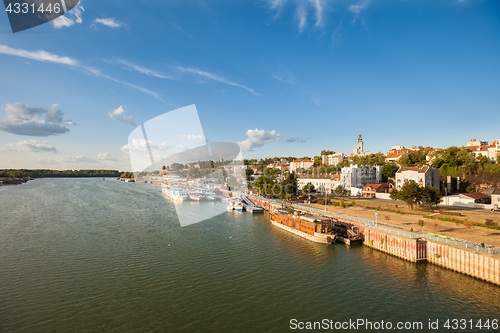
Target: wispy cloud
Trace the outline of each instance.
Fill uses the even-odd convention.
[[[120,80],[102,73],[99,69],[80,64],[81,62],[73,58],[65,56],[61,56],[42,50],[30,51],[22,49],[17,49],[4,45],[0,44],[0,54],[4,54],[44,62],[49,62],[69,66],[72,68],[77,68],[91,74],[132,88],[151,95],[156,98],[165,103],[159,94],[153,91],[126,81]]]
[[[72,58],[64,56],[60,56],[43,50],[30,51],[21,49],[12,48],[6,45],[0,44],[0,53],[24,58],[44,62],[48,62],[55,63],[72,66],[78,66],[79,62]]]
[[[24,103],[18,103],[14,104],[6,104],[5,107],[6,119],[1,121],[0,122],[0,131],[11,133],[11,134],[46,137],[47,136],[63,134],[69,131],[68,126],[76,124],[71,120],[67,121],[63,121],[63,113],[58,104],[53,104],[46,108],[38,108],[30,107]]]
[[[354,14],[354,17],[352,21],[353,25],[356,22],[362,13],[364,11],[365,11],[370,4],[371,2],[371,0],[365,0],[363,1],[362,1],[357,4],[353,4],[349,6],[349,11]]]
[[[297,0],[295,1],[289,1],[290,6],[295,6],[295,14],[297,21],[297,27],[300,32],[304,31],[307,27],[308,23],[308,16],[314,16],[314,24],[313,24],[315,28],[320,28],[324,26],[324,21],[325,13],[327,6],[326,0]],[[287,0],[267,0],[267,3],[270,10],[275,12],[275,18],[279,17],[287,3]]]
[[[286,142],[306,142],[308,139],[304,137],[285,137],[278,133],[274,130],[270,131],[263,130],[257,129],[249,129],[246,133],[247,139],[237,143],[242,151],[252,151],[256,148],[262,147],[266,143],[283,141]]]
[[[312,0],[312,6],[314,7],[316,14],[315,12],[316,19],[315,26],[318,27],[322,26],[323,24],[323,14],[325,6],[323,0]]]
[[[118,107],[118,108],[109,113],[108,114],[109,118],[117,121],[129,124],[135,127],[137,126],[134,121],[133,116],[125,114],[125,110],[122,105]]]
[[[168,76],[158,71],[146,68],[142,66],[126,61],[122,59],[117,59],[113,61],[115,62],[122,65],[127,68],[137,72],[148,76],[155,77],[163,79],[171,79]]]
[[[93,25],[94,27],[98,24],[99,24],[112,28],[116,29],[117,28],[126,27],[128,26],[124,23],[116,20],[117,19],[111,18],[96,18]]]
[[[273,78],[279,81],[293,85],[296,83],[291,80],[287,79],[286,79],[278,75],[273,75]]]
[[[193,74],[204,78],[227,85],[244,89],[253,94],[257,96],[261,95],[254,90],[242,84],[237,83],[225,78],[219,76],[215,74],[201,70],[187,67],[182,67],[178,66],[174,68],[180,72]]]
[[[74,25],[76,23],[80,24],[83,22],[82,17],[83,11],[84,13],[84,8],[82,5],[78,5],[71,10],[66,15],[60,16],[54,20],[52,22],[53,27],[59,29],[65,27],[70,27]]]

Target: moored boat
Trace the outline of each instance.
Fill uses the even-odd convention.
[[[334,243],[336,239],[334,222],[328,218],[320,216],[307,214],[301,216],[298,212],[291,209],[281,208],[277,208],[271,215],[271,221],[273,225],[309,240],[320,243],[330,244]]]
[[[204,197],[203,193],[199,192],[189,192],[189,198],[194,201],[200,201],[204,199]]]
[[[166,196],[176,201],[184,201],[189,199],[188,193],[185,191],[179,188],[171,187],[167,185],[163,185],[162,188],[162,193]]]

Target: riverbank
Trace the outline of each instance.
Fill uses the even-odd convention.
[[[481,220],[491,219],[496,223],[500,222],[500,213],[485,211],[474,211],[459,209],[461,216],[457,216],[418,211],[410,211],[400,205],[394,204],[377,202],[369,200],[355,200],[355,205],[343,207],[327,205],[327,211],[380,222],[391,225],[425,233],[431,233],[443,235],[448,237],[472,242],[480,244],[482,243],[500,248],[500,230],[476,226],[469,228],[464,224],[460,223],[440,220],[439,217],[454,219],[470,220],[474,222]],[[310,206],[316,209],[324,210],[326,206],[318,204],[311,204]],[[419,221],[424,221],[423,226],[419,225]],[[389,211],[391,210],[398,210],[399,212]],[[350,199],[347,203],[354,201]]]
[[[496,284],[500,286],[500,256],[494,246],[446,236],[439,234],[419,232],[405,226],[382,222],[378,222],[378,215],[375,221],[341,213],[328,206],[318,206],[302,204],[295,204],[252,196],[248,196],[258,204],[270,210],[284,206],[290,206],[296,209],[332,217],[349,228],[357,226],[364,239],[363,244],[369,247],[401,258],[413,262],[421,262],[425,261],[468,275]]]

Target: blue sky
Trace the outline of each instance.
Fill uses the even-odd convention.
[[[0,168],[106,168],[131,169],[125,153],[129,134],[139,124],[168,111],[195,103],[207,140],[240,143],[245,157],[254,158],[274,156],[314,156],[324,149],[350,153],[356,144],[358,129],[362,130],[366,151],[386,153],[393,145],[457,146],[472,138],[487,140],[500,139],[500,5],[497,0],[365,0],[357,1],[343,0],[165,1],[85,1],[63,18],[16,34],[11,31],[6,13],[0,13]]]

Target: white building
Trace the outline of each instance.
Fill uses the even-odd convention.
[[[321,175],[297,175],[297,186],[299,189],[303,189],[303,187],[309,183],[313,185],[316,191],[323,193],[326,191],[328,193],[332,193],[341,184],[340,179],[340,174],[333,175],[331,174],[325,174]]]
[[[466,144],[466,147],[475,147],[479,146],[488,145],[488,143],[487,141],[472,139],[470,140],[468,140]]]
[[[342,168],[341,173],[341,183],[345,190],[349,190],[354,194],[354,188],[360,189],[356,193],[367,184],[370,183],[378,183],[382,181],[382,171],[383,167],[381,166],[352,165]]]
[[[342,153],[338,154],[334,154],[326,155],[322,155],[322,164],[327,165],[336,165],[343,162],[344,158],[345,155]]]
[[[417,166],[415,167],[401,167],[396,173],[396,187],[399,191],[403,185],[406,181],[412,180],[416,182],[419,186],[424,187],[435,187],[440,188],[440,175],[438,169],[434,169],[428,166],[423,166],[421,167]]]
[[[493,192],[491,195],[491,201],[492,207],[499,208],[500,206],[500,187],[497,187]]]
[[[305,160],[297,160],[290,162],[290,171],[293,172],[297,170],[298,169],[302,169],[307,170],[313,166],[313,161],[308,159],[303,159]]]

